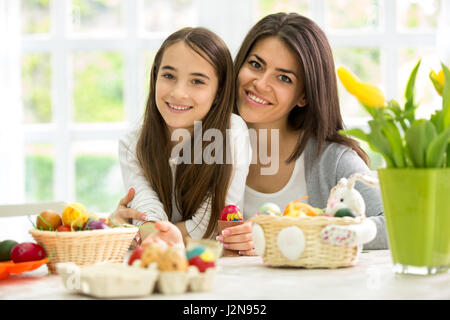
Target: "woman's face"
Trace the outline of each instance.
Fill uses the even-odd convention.
[[[250,52],[240,70],[238,76],[238,108],[240,114],[250,127],[263,127],[280,128],[287,125],[287,119],[290,112],[294,107],[302,107],[306,104],[304,91],[303,78],[298,60],[290,48],[281,40],[277,37],[272,36],[257,41]]]
[[[175,129],[180,128],[193,129],[194,121],[199,121],[203,119],[209,111],[213,103],[218,87],[218,79],[214,67],[206,60],[192,49],[184,42],[184,41],[180,41],[165,49],[160,65],[157,76],[155,91],[155,96],[157,107],[168,127],[171,133]]]

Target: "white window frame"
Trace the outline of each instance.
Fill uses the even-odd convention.
[[[125,18],[125,33],[120,37],[89,38],[71,37],[67,32],[70,19],[70,6],[67,1],[51,0],[51,34],[46,36],[21,36],[21,53],[44,52],[51,52],[52,87],[51,96],[52,100],[53,122],[49,124],[24,125],[22,146],[28,143],[51,143],[55,147],[54,170],[54,200],[63,201],[75,200],[74,165],[70,156],[70,145],[77,140],[88,141],[102,139],[118,140],[130,123],[136,122],[142,113],[142,104],[139,97],[143,96],[144,85],[137,80],[142,79],[141,53],[145,50],[156,51],[166,34],[153,34],[141,35],[138,24],[140,14],[138,10],[141,0],[127,0],[124,10]],[[123,123],[84,124],[72,123],[70,109],[67,104],[72,103],[71,85],[68,81],[69,77],[68,59],[72,50],[111,50],[123,53],[124,59],[124,104],[125,118]],[[396,8],[395,1],[381,0],[382,18],[382,30],[376,32],[360,34],[335,34],[325,28],[325,0],[310,0],[310,17],[320,25],[326,32],[333,48],[344,47],[379,47],[381,51],[381,61],[382,73],[388,98],[397,97],[397,74],[386,70],[397,70],[399,63],[397,59],[397,49],[404,47],[413,47],[436,46],[436,32],[417,34],[406,34],[396,30]],[[226,41],[234,57],[246,33],[256,21],[254,14],[257,10],[257,0],[196,0],[199,13],[199,25],[210,28]],[[359,127],[366,130],[367,118],[346,118],[343,119],[348,127]],[[441,9],[446,15],[441,14],[441,20],[450,21],[450,0],[441,0]],[[19,177],[24,175],[24,164],[21,169],[16,169]],[[24,179],[22,179],[22,202],[24,197]],[[0,182],[0,187],[5,187],[6,183]],[[10,199],[5,198],[4,203]]]

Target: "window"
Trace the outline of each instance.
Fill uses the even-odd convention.
[[[257,0],[258,12],[254,19],[255,22],[269,12],[292,11],[304,14],[319,24],[328,36],[333,50],[336,66],[345,65],[362,80],[377,85],[386,95],[387,100],[393,98],[402,103],[407,80],[412,69],[419,59],[422,58],[421,68],[416,82],[418,97],[421,105],[417,113],[419,117],[431,114],[439,104],[431,84],[427,79],[430,69],[440,70],[440,61],[436,47],[436,37],[441,1],[437,0],[424,1],[420,0],[361,0],[357,1],[341,0]],[[355,98],[348,93],[338,81],[339,96],[342,114],[347,127],[358,127],[367,130],[367,115]],[[380,156],[371,152],[367,146],[363,144],[372,161],[372,170],[384,165]]]
[[[0,165],[4,168],[0,182],[0,199],[1,203],[52,200],[79,201],[95,212],[110,212],[116,207],[118,200],[124,193],[117,156],[117,141],[127,128],[141,118],[146,103],[150,69],[155,53],[167,35],[184,26],[203,26],[211,29],[224,39],[234,56],[246,33],[258,19],[267,14],[282,11],[294,11],[310,17],[324,29],[330,40],[337,65],[346,65],[362,79],[380,86],[389,98],[401,99],[403,87],[411,69],[419,57],[423,58],[422,74],[419,78],[421,109],[425,113],[432,112],[436,97],[425,76],[431,67],[438,70],[436,38],[439,14],[443,0],[399,0],[395,1],[379,0],[187,0],[21,0],[0,3],[0,27],[0,32],[9,46],[0,48],[0,87],[5,89],[9,108],[0,107]],[[366,115],[356,100],[338,85],[344,119],[348,127],[365,127]],[[369,152],[376,168],[382,164],[379,158]]]

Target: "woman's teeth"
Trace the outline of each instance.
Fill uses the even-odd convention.
[[[168,103],[168,106],[173,109],[178,110],[188,110],[192,108],[191,106],[177,105],[172,104]]]
[[[249,92],[248,95],[249,98],[254,101],[258,103],[267,105],[270,103],[260,98],[255,96]]]

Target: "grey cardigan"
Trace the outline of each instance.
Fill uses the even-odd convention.
[[[370,170],[362,159],[349,147],[336,143],[325,142],[322,147],[322,152],[318,159],[317,156],[318,145],[316,138],[310,138],[304,152],[305,174],[307,190],[309,197],[308,201],[313,207],[325,208],[327,203],[329,192],[343,176],[347,178],[352,174],[358,172],[366,172]],[[388,244],[386,228],[380,191],[379,188],[370,187],[358,181],[354,186],[361,194],[364,199],[366,206],[366,216],[373,220],[377,227],[377,234],[375,239],[365,245],[363,249],[388,249]]]

